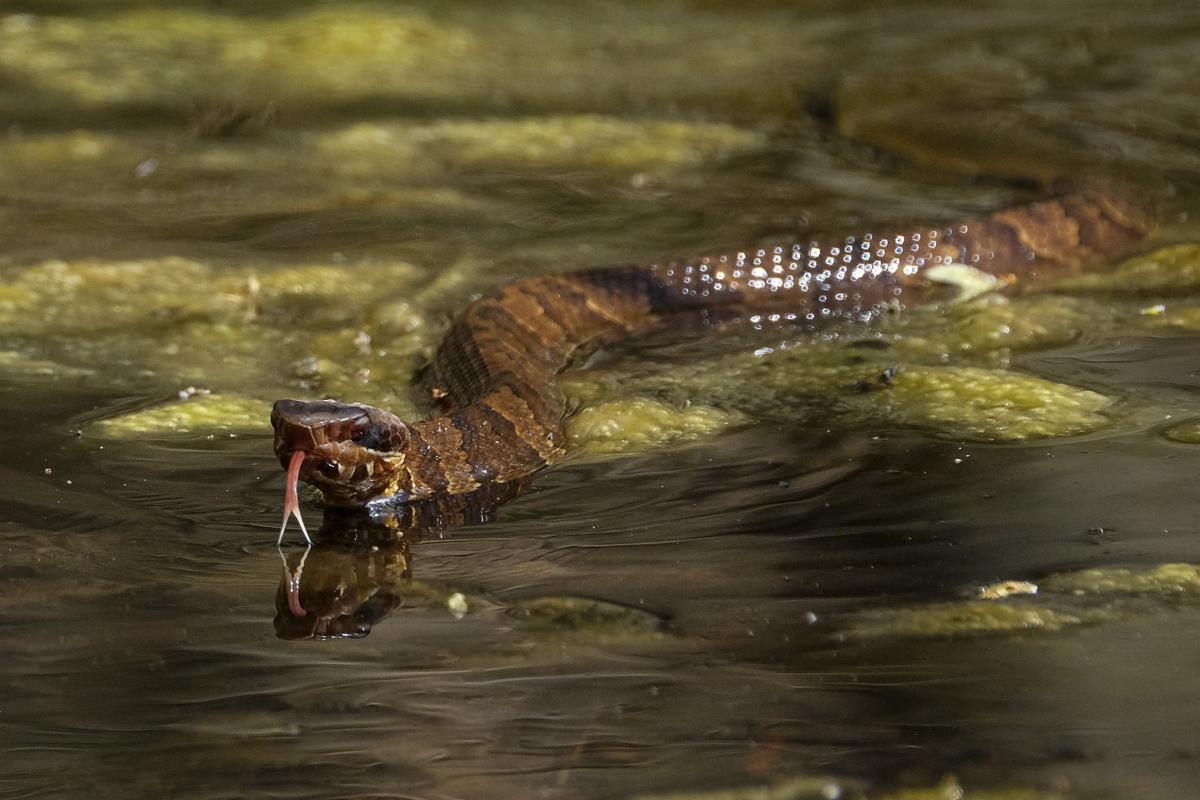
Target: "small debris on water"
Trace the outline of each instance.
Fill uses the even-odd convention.
[[[451,614],[455,619],[462,619],[466,614],[468,610],[468,604],[466,598],[461,592],[454,592],[448,596],[446,603],[447,607]]]
[[[193,386],[189,386],[183,389],[178,392],[178,398],[183,401],[195,396],[206,396],[211,394],[211,390],[207,388]]]
[[[150,176],[157,170],[159,163],[157,159],[153,158],[148,158],[139,163],[134,170],[135,177],[140,178],[145,178]]]
[[[1018,580],[1005,580],[979,587],[977,595],[982,599],[1002,599],[1010,596],[1021,595],[1031,595],[1039,593],[1037,584],[1031,582]]]
[[[360,329],[355,335],[353,339],[353,343],[358,353],[362,355],[371,355],[371,335],[366,331]]]
[[[873,391],[878,389],[892,387],[901,371],[899,365],[890,365],[877,374],[874,381],[866,380],[860,380],[855,383],[854,387],[858,392],[865,393]]]

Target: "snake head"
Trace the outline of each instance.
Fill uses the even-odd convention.
[[[318,401],[280,400],[274,404],[271,417],[274,434],[274,452],[286,469],[296,451],[305,453],[297,477],[318,489],[331,506],[360,506],[377,497],[394,494],[401,490],[405,448],[409,440],[409,427],[391,412],[374,407],[326,400]]]

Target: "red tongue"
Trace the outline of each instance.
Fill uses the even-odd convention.
[[[306,616],[307,612],[300,603],[300,592],[302,575],[306,560],[312,548],[305,550],[294,573],[290,570],[286,557],[280,552],[283,563],[283,571],[287,602],[290,611],[295,617],[302,618]]]
[[[301,515],[297,491],[300,470],[306,454],[301,450],[295,450],[292,455],[287,470],[283,520],[277,544],[281,542],[291,515],[295,517],[307,542],[311,545],[312,541],[307,531]]]

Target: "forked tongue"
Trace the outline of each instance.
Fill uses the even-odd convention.
[[[295,517],[304,536],[310,546],[312,542],[301,515],[297,492],[300,469],[302,465],[306,454],[301,450],[297,450],[293,453],[287,469],[283,519],[277,544],[281,543],[291,515]]]

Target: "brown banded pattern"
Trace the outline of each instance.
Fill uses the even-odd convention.
[[[1130,247],[1152,229],[1152,220],[1139,209],[1111,192],[1087,191],[954,223],[804,242],[788,241],[646,266],[620,266],[520,279],[472,303],[448,330],[435,354],[427,376],[444,414],[409,424],[382,410],[360,405],[279,401],[273,413],[276,453],[285,466],[296,449],[307,453],[299,476],[317,486],[332,505],[361,505],[375,497],[391,495],[402,500],[474,491],[488,484],[522,478],[563,454],[566,405],[555,376],[598,342],[643,330],[673,311],[731,304],[786,308],[791,317],[816,325],[837,318],[869,322],[887,309],[922,299],[931,267],[962,263],[1027,285],[1046,273],[1062,274]]]

